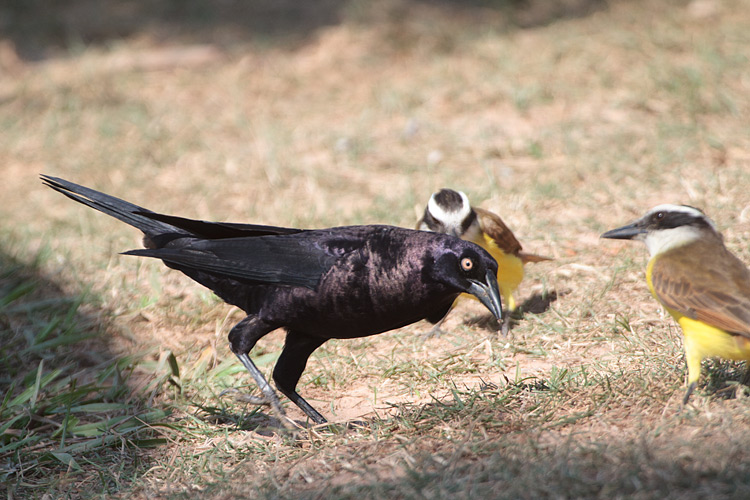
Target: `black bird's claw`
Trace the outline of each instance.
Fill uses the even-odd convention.
[[[278,419],[283,427],[289,430],[296,431],[303,428],[296,422],[287,416],[284,410],[279,406],[275,405],[265,397],[244,393],[234,387],[223,390],[218,396],[221,397],[231,394],[234,398],[238,402],[256,405],[266,405],[271,407],[274,411],[275,415]]]

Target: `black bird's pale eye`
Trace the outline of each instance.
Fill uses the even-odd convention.
[[[464,257],[461,261],[460,264],[463,271],[468,272],[472,270],[474,266],[474,263],[472,259],[468,257]]]

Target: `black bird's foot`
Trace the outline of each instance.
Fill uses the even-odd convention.
[[[265,405],[271,407],[276,417],[284,428],[294,431],[301,429],[300,425],[286,415],[286,413],[280,405],[280,402],[276,401],[277,404],[263,396],[252,395],[242,392],[236,388],[227,388],[218,395],[221,397],[231,394],[236,401],[254,405]]]
[[[248,395],[252,404],[266,404],[270,405],[272,410],[285,428],[292,430],[296,430],[300,428],[298,424],[288,417],[281,405],[279,398],[270,386],[261,373],[245,352],[237,355],[237,356],[253,377],[256,383],[259,387],[263,395],[262,397],[252,396]]]
[[[423,340],[426,340],[440,337],[446,333],[446,331],[442,329],[440,324],[436,324],[428,331],[420,334]]]
[[[235,400],[240,402],[245,403],[256,405],[266,405],[270,406],[271,404],[265,397],[254,395],[247,394],[240,391],[236,388],[229,388],[222,391],[219,395],[219,397],[223,397],[231,393]]]
[[[441,328],[445,322],[448,315],[447,313],[438,321],[437,321],[429,331],[419,334],[423,340],[440,337],[447,332]]]
[[[352,421],[334,422],[328,422],[317,424],[313,428],[317,430],[324,430],[332,434],[340,435],[345,433],[348,431],[353,431],[372,430],[373,427],[371,422],[360,420],[350,420]]]

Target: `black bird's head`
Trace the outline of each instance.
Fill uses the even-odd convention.
[[[468,293],[476,297],[498,320],[502,320],[502,308],[497,280],[498,264],[490,254],[474,243],[450,237],[442,238],[442,248],[437,254],[433,266],[425,267],[430,279],[452,288],[459,292]]]

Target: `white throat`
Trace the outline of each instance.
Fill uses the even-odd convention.
[[[675,228],[651,231],[639,238],[645,243],[651,256],[657,255],[677,247],[682,246],[702,238],[702,233],[701,229],[691,226],[680,226]]]

